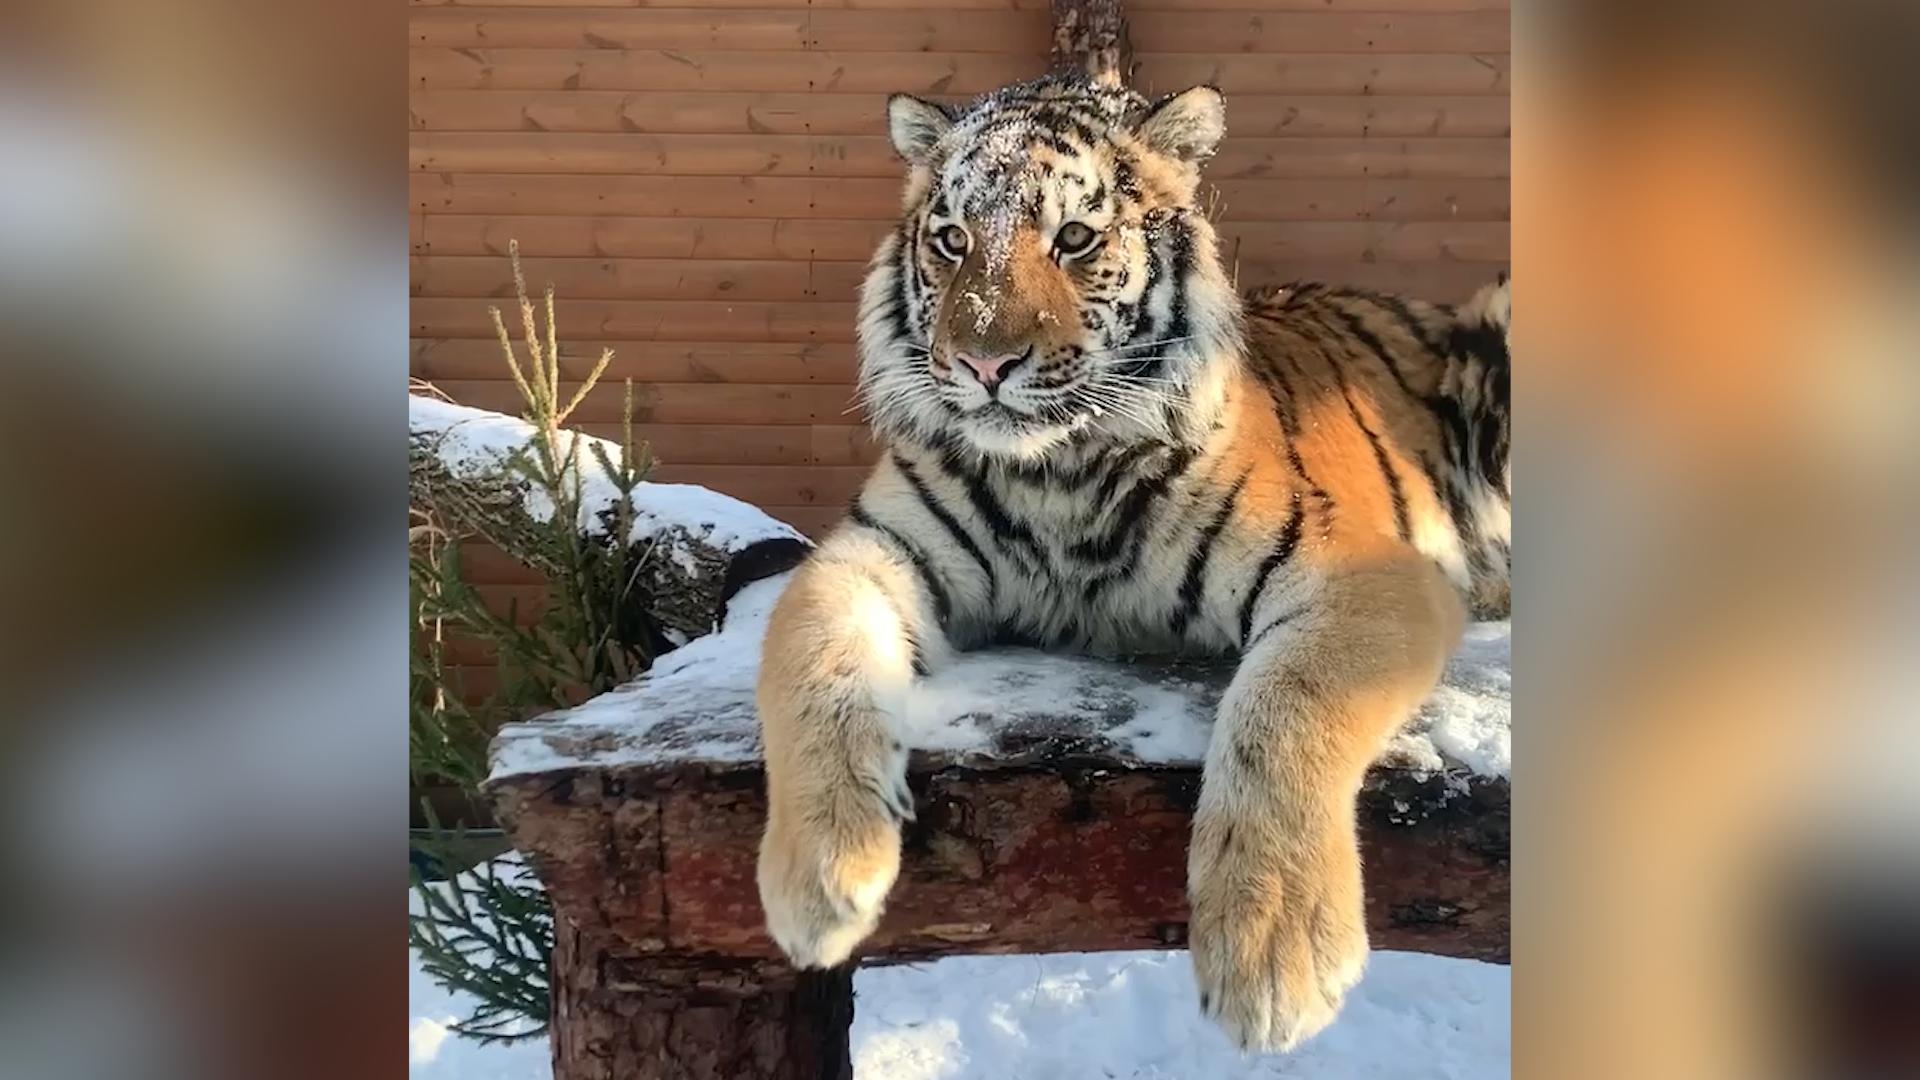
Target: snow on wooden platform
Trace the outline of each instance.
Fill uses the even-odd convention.
[[[1157,660],[1111,661],[1017,649],[996,649],[966,654],[920,682],[910,705],[908,745],[957,763],[983,764],[1050,753],[1103,757],[1123,766],[1196,766],[1203,760],[1215,706],[1232,670],[1231,665]],[[503,729],[493,744],[494,779],[568,768],[694,764],[737,766],[757,764],[760,754],[753,693],[767,618],[789,574],[750,584],[733,597],[723,629],[660,658],[650,674],[577,707]],[[1437,691],[1391,745],[1384,763],[1425,773],[1456,772],[1505,777],[1510,767],[1510,623],[1472,625]]]

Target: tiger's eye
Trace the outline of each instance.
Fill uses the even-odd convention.
[[[965,229],[955,223],[944,227],[935,234],[936,245],[948,258],[958,261],[964,258],[970,245],[970,239]]]
[[[1055,235],[1055,249],[1063,256],[1071,257],[1083,254],[1092,247],[1099,234],[1089,226],[1080,222],[1069,222],[1062,226]]]

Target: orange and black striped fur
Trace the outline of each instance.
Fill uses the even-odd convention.
[[[1509,531],[1507,285],[1500,281],[1460,309],[1311,283],[1235,295],[1195,196],[1201,166],[1225,132],[1221,95],[1202,87],[1157,102],[1059,76],[1000,91],[957,113],[904,96],[889,103],[893,142],[910,164],[902,223],[879,247],[862,292],[862,393],[888,449],[841,526],[799,571],[772,615],[759,691],[771,799],[759,878],[771,935],[798,965],[839,964],[872,929],[899,867],[899,823],[913,813],[898,722],[917,676],[958,650],[1006,640],[1098,652],[1187,651],[1240,657],[1212,736],[1190,852],[1191,944],[1203,1005],[1244,1047],[1287,1048],[1329,1023],[1367,956],[1353,809],[1364,767],[1435,682],[1469,608],[1506,602]]]

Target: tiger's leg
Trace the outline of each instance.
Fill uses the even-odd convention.
[[[850,525],[834,536],[797,571],[770,618],[757,694],[766,762],[769,814],[759,857],[758,882],[770,934],[797,967],[838,965],[873,930],[898,870],[901,822],[912,816],[912,797],[906,783],[907,750],[894,728],[916,669],[917,651],[944,642],[929,606],[927,586],[912,564],[873,531]]]
[[[1299,609],[1277,602],[1263,615],[1222,702],[1208,753],[1189,854],[1190,946],[1202,1005],[1244,1049],[1287,1050],[1332,1022],[1347,991],[1358,981],[1368,952],[1355,818],[1357,794],[1365,771],[1386,739],[1432,689],[1465,621],[1461,601],[1436,566],[1412,555],[1336,573]]]

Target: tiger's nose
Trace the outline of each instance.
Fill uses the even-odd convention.
[[[998,384],[1012,367],[1027,354],[1023,352],[1012,352],[986,357],[979,356],[958,350],[955,354],[956,359],[972,371],[983,386],[990,388]]]

